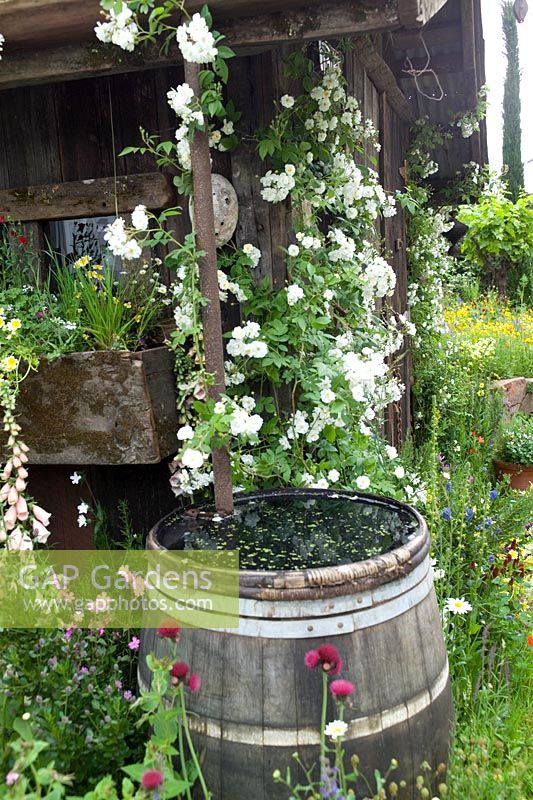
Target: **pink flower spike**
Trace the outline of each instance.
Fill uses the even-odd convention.
[[[201,686],[201,679],[199,673],[192,673],[189,678],[187,684],[188,687],[192,693],[196,693],[200,690]]]
[[[312,669],[316,668],[320,662],[320,658],[317,650],[311,650],[306,653],[304,661],[307,668]]]
[[[11,486],[8,493],[7,500],[9,505],[14,505],[17,503],[18,497],[18,493],[15,486],[11,484]]]
[[[355,692],[355,688],[354,684],[347,680],[341,679],[337,679],[330,684],[330,691],[333,696],[337,699],[344,699],[351,695]]]

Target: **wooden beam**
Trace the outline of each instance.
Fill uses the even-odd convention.
[[[27,221],[76,218],[115,214],[115,196],[119,214],[131,212],[137,204],[144,204],[150,209],[156,210],[175,203],[175,194],[169,177],[160,172],[135,175],[118,177],[115,184],[114,178],[104,178],[29,187],[0,190],[0,213],[10,216],[18,221]]]
[[[289,42],[345,37],[373,31],[389,30],[399,27],[398,0],[384,0],[380,4],[373,0],[359,0],[353,2],[339,0],[323,2],[300,10],[227,19],[218,26],[230,46],[237,48],[276,45]],[[175,64],[180,59],[177,50],[173,49],[166,55],[158,52],[157,48],[141,49],[131,54],[111,45],[102,45],[93,37],[91,28],[84,31],[85,43],[75,43],[42,50],[38,46],[30,50],[8,53],[7,44],[0,66],[0,90],[19,86],[97,76]]]
[[[402,27],[411,28],[418,28],[423,26],[434,17],[437,12],[446,4],[447,0],[399,0],[399,16]]]
[[[355,51],[359,60],[365,68],[370,79],[380,93],[386,92],[389,103],[401,119],[411,124],[414,120],[414,113],[407,99],[399,87],[393,72],[377,51],[368,35],[355,38]]]

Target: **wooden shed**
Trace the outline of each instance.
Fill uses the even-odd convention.
[[[175,129],[175,117],[164,99],[169,88],[184,80],[177,47],[166,54],[152,48],[130,54],[97,42],[93,29],[99,13],[99,0],[0,0],[0,31],[6,39],[0,69],[0,210],[23,222],[36,249],[66,222],[78,230],[77,222],[105,218],[115,213],[128,214],[140,201],[153,211],[177,202],[169,176],[155,172],[152,160],[135,154],[117,158],[122,148],[139,142],[139,126],[165,135]],[[384,187],[389,191],[403,188],[410,125],[422,115],[446,125],[453,114],[475,108],[477,92],[485,80],[480,0],[210,0],[215,25],[236,52],[227,93],[242,113],[240,126],[245,134],[255,130],[273,115],[273,101],[286,92],[282,60],[292,49],[317,40],[354,39],[346,60],[347,80],[363,111],[380,131],[381,149],[379,169]],[[168,485],[167,450],[157,448],[150,457],[99,458],[51,455],[33,468],[30,489],[56,517],[55,540],[68,547],[87,547],[90,537],[76,527],[76,509],[81,492],[67,480],[71,472],[81,466],[95,496],[107,509],[115,529],[117,499],[127,498],[138,531],[144,532],[175,504]],[[240,212],[235,243],[253,242],[262,249],[261,268],[276,287],[284,284],[284,256],[278,248],[287,244],[288,210],[281,204],[272,206],[261,200],[258,181],[259,161],[253,150],[214,155],[214,170],[228,177],[238,193]],[[405,221],[402,214],[383,221],[382,232],[398,278],[393,304],[400,313],[406,310],[407,267],[405,253]],[[484,128],[468,140],[457,136],[442,158],[440,177],[451,177],[465,162],[487,160]],[[410,423],[409,390],[400,405],[389,409],[385,425],[391,442],[400,445]],[[178,237],[186,234],[186,214],[173,223]],[[402,360],[402,380],[411,385],[409,357]],[[191,2],[190,11],[203,4]]]

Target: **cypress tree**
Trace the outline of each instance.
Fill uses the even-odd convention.
[[[524,186],[524,169],[521,150],[521,115],[520,92],[520,73],[518,35],[517,24],[513,9],[513,3],[507,0],[502,5],[502,24],[507,62],[507,67],[504,88],[503,111],[503,163],[508,166],[507,180],[511,196],[515,202]]]

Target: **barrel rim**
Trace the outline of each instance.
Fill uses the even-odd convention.
[[[357,562],[336,566],[309,568],[301,570],[267,570],[263,571],[241,570],[239,574],[240,596],[260,600],[297,600],[333,597],[368,590],[391,582],[407,575],[428,555],[430,545],[429,532],[424,519],[415,508],[399,501],[381,496],[347,490],[337,490],[288,488],[264,490],[240,494],[235,497],[236,503],[283,495],[300,495],[314,497],[332,497],[363,498],[366,502],[392,505],[408,512],[417,520],[419,531],[410,541],[386,553]],[[153,526],[148,535],[146,545],[147,549],[164,550],[158,539],[158,533],[165,520],[177,513],[184,516],[184,510],[175,510],[166,515]],[[205,503],[195,507],[207,511],[214,510],[213,503]]]

